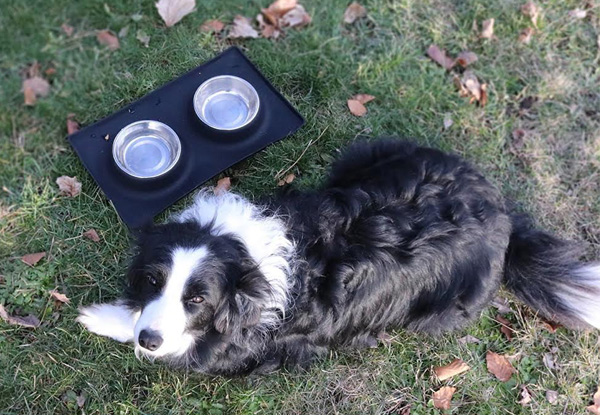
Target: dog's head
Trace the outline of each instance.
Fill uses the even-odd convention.
[[[235,235],[226,233],[215,235],[210,225],[202,226],[193,221],[156,226],[146,230],[139,238],[138,251],[128,272],[127,302],[141,312],[135,325],[134,334],[136,353],[153,358],[176,357],[184,355],[195,344],[210,336],[235,337],[244,330],[265,323],[265,319],[272,318],[273,308],[279,308],[271,284],[241,239]]]

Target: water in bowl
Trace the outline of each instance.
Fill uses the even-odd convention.
[[[142,177],[149,177],[161,174],[169,166],[171,159],[170,149],[164,139],[158,136],[149,134],[137,137],[128,144],[124,151],[124,161],[129,170],[135,175]]]
[[[204,113],[207,123],[218,128],[227,129],[234,129],[244,124],[248,117],[249,111],[247,102],[238,94],[232,91],[222,91],[209,96],[204,103]]]

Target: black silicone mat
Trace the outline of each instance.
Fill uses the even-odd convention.
[[[160,212],[215,175],[271,144],[291,134],[303,125],[304,119],[278,92],[238,48],[232,47],[208,62],[183,75],[106,118],[68,137],[71,144],[87,169],[113,205],[124,222],[132,229],[149,223]],[[147,119],[160,121],[170,126],[179,136],[182,148],[181,157],[176,167],[160,178],[152,179],[135,179],[122,172],[112,159],[112,142],[120,129],[133,122]],[[252,84],[259,95],[260,107],[257,116],[249,126],[234,132],[220,132],[205,126],[196,116],[192,103],[194,92],[203,81],[218,75],[233,75],[243,78]]]

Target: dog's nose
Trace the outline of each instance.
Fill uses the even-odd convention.
[[[163,342],[163,338],[156,332],[151,330],[142,330],[139,335],[138,342],[142,347],[147,349],[151,351],[158,349]]]

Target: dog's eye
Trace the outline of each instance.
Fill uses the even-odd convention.
[[[157,279],[153,276],[149,274],[146,277],[148,281],[149,284],[153,286],[156,286],[158,283]]]
[[[188,300],[189,303],[199,304],[203,302],[204,300],[204,298],[200,296],[196,296],[189,299]]]

